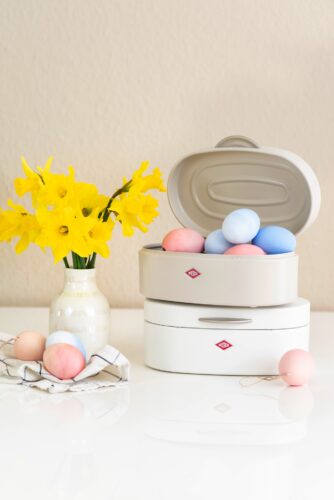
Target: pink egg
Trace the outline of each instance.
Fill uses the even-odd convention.
[[[74,378],[77,375],[85,368],[85,360],[83,355],[80,350],[69,344],[59,343],[47,347],[44,353],[43,362],[46,369],[49,373],[62,380]]]
[[[293,386],[300,386],[305,385],[309,381],[313,374],[315,367],[314,361],[312,355],[308,352],[304,350],[300,349],[294,349],[285,353],[281,359],[279,363],[279,373],[281,377],[288,385]]]
[[[224,254],[225,255],[242,255],[246,256],[257,255],[265,255],[265,253],[260,247],[250,244],[239,244],[241,245],[236,245],[228,249]]]
[[[184,252],[201,253],[204,248],[204,244],[205,240],[198,232],[190,228],[180,228],[170,231],[164,238],[162,244],[163,249],[167,251],[176,252]]]
[[[19,334],[14,344],[14,354],[16,358],[21,360],[28,361],[41,361],[43,358],[43,353],[45,349],[45,345],[46,339],[43,335],[37,332],[33,331],[26,331]]]

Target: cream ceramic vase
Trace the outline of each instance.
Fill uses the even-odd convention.
[[[96,269],[71,269],[65,268],[65,279],[63,291],[52,303],[50,309],[50,333],[59,330],[65,330],[73,333],[78,336],[84,345],[87,353],[87,359],[109,342],[110,328],[110,307],[106,298],[99,290],[96,283]]]

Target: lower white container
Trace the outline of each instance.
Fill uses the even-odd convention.
[[[145,363],[150,367],[165,371],[187,373],[231,375],[276,375],[278,371],[278,363],[284,353],[295,348],[308,350],[310,306],[307,300],[300,298],[292,303],[283,306],[254,308],[203,306],[151,300],[145,300]]]

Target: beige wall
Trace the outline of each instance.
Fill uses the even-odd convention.
[[[289,149],[301,155],[313,166],[322,186],[323,203],[319,219],[297,242],[301,257],[300,290],[319,309],[334,309],[334,268],[333,264],[334,228],[334,4],[333,0],[0,0],[0,58],[1,68],[0,91],[0,200],[1,206],[12,192],[12,179],[20,173],[20,155],[24,154],[31,163],[41,163],[52,153],[57,165],[75,164],[80,180],[96,181],[101,189],[116,186],[125,172],[128,176],[143,158],[161,167],[166,177],[172,165],[184,154],[212,146],[225,135],[240,134],[251,136],[262,144]],[[9,246],[1,245],[0,250],[0,304],[47,305],[62,284],[62,265],[53,266],[51,258],[34,248],[17,257]],[[148,233],[125,241],[117,231],[112,242],[112,258],[99,264],[101,286],[114,306],[137,306],[143,302],[138,292],[137,250],[146,242],[159,241],[167,230],[176,226],[165,196],[161,196],[161,215]]]

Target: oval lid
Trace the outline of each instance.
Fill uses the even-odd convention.
[[[319,184],[315,174],[309,165],[300,157],[289,151],[268,147],[260,147],[251,139],[241,136],[231,136],[220,141],[215,148],[192,154],[183,158],[171,171],[168,181],[168,197],[171,208],[175,216],[183,226],[193,228],[205,236],[214,230],[220,228],[223,220],[232,211],[239,208],[250,208],[256,211],[260,217],[262,225],[278,225],[286,227],[295,234],[299,234],[312,224],[319,212],[321,197]]]

